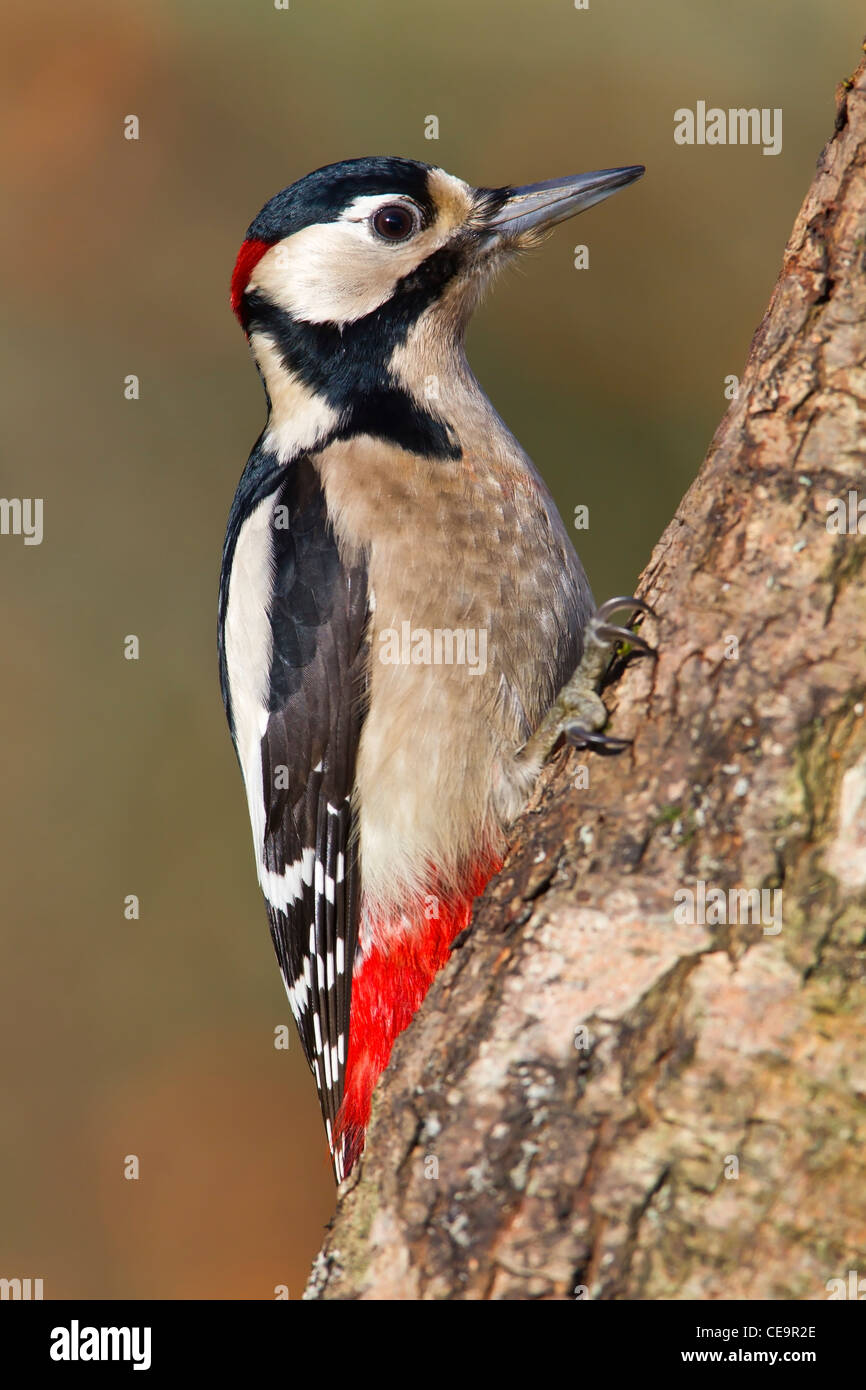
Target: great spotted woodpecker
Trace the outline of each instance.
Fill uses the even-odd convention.
[[[467,320],[491,274],[542,230],[595,204],[642,175],[639,165],[522,187],[476,188],[436,167],[401,158],[364,158],[320,168],[271,198],[250,226],[236,261],[230,295],[265,387],[269,418],[243,472],[228,521],[220,584],[219,645],[222,694],[248,797],[257,869],[285,987],[318,1090],[337,1182],[348,1175],[363,1149],[372,1092],[398,1034],[407,1026],[470,916],[474,898],[501,863],[509,825],[524,803],[545,757],[563,734],[582,745],[617,745],[600,733],[607,715],[595,688],[618,640],[643,641],[610,621],[616,610],[642,608],[638,600],[617,599],[595,611],[585,574],[547,488],[470,373],[462,345]]]

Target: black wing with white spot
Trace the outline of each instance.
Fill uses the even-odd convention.
[[[273,939],[307,1058],[315,1075],[330,1143],[342,1095],[348,1042],[352,972],[358,925],[358,867],[351,797],[363,706],[366,661],[367,579],[364,567],[346,568],[338,555],[318,477],[310,465],[296,464],[276,500],[286,527],[275,527],[276,559],[271,617],[273,648],[270,684],[270,715],[262,746],[262,768],[267,810],[264,840],[266,886],[281,874],[287,891],[278,897],[266,891]]]
[[[317,471],[303,458],[283,472],[273,496],[269,616],[273,653],[265,682],[267,710],[262,710],[261,781],[244,769],[254,829],[257,815],[251,799],[257,790],[264,803],[259,876],[267,904],[273,942],[307,1059],[315,1076],[330,1145],[342,1096],[348,1045],[352,973],[358,926],[359,892],[356,834],[351,799],[364,706],[366,671],[367,576],[365,564],[345,565],[339,556]],[[337,1178],[342,1178],[339,1153],[334,1155]]]

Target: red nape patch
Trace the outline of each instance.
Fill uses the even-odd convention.
[[[243,242],[238,255],[231,280],[231,307],[238,319],[242,322],[240,311],[243,295],[256,264],[274,243],[256,239],[248,239]]]
[[[413,929],[402,929],[390,947],[373,949],[353,979],[349,1044],[343,1100],[335,1124],[335,1148],[341,1139],[345,1145],[344,1176],[348,1176],[363,1151],[373,1090],[390,1057],[395,1039],[409,1024],[440,969],[447,963],[454,940],[470,923],[473,901],[502,864],[495,863],[476,869],[458,898],[440,904],[438,919],[426,920],[423,902],[412,915]]]

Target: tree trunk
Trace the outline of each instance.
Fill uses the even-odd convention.
[[[630,663],[607,693],[612,732],[635,740],[618,759],[567,750],[545,770],[501,874],[478,902],[473,928],[433,987],[379,1085],[361,1177],[342,1199],[305,1296],[324,1298],[824,1299],[829,1281],[866,1268],[866,1039],[863,1026],[866,925],[866,602],[859,587],[866,546],[856,521],[866,450],[866,79],[863,64],[841,91],[836,125],[792,234],[772,301],[753,342],[743,379],[698,475],[656,548],[638,589],[657,612],[643,630],[658,645],[658,659]]]

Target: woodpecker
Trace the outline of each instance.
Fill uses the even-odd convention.
[[[219,597],[219,656],[222,695],[248,799],[258,877],[288,998],[318,1090],[336,1181],[346,1179],[363,1150],[373,1090],[398,1034],[407,1026],[471,916],[473,900],[501,865],[509,827],[524,804],[545,758],[563,736],[583,746],[617,749],[623,743],[601,733],[607,715],[596,686],[618,642],[649,651],[638,634],[611,621],[618,611],[646,608],[638,599],[615,599],[596,610],[584,571],[545,483],[480,388],[463,353],[465,324],[492,274],[542,232],[624,188],[645,171],[636,165],[519,187],[477,188],[437,167],[404,158],[374,157],[339,162],[311,173],[274,196],[251,223],[236,260],[230,296],[266,391],[268,419],[242,474],[227,524]]]

